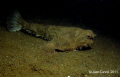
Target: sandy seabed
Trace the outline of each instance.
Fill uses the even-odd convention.
[[[0,27],[0,77],[120,77],[120,50],[119,45],[120,47],[120,42],[109,37],[98,34],[97,33],[97,37],[95,37],[94,42],[91,47],[93,49],[87,50],[75,51],[63,52],[45,53],[45,52],[41,50],[42,45],[46,43],[46,41],[42,40],[42,39],[31,36],[20,31],[18,32],[11,32],[7,31],[5,27],[1,26]]]

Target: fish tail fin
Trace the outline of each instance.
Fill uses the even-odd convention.
[[[7,23],[7,28],[10,32],[14,32],[18,31],[22,29],[22,24],[24,20],[22,18],[19,12],[17,11],[16,11],[8,18]]]

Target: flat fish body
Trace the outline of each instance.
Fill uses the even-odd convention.
[[[23,19],[19,13],[20,12],[14,12],[12,16],[8,19],[7,25],[7,29],[11,32],[15,32],[20,30],[24,30],[28,32],[29,33],[48,41],[45,45],[42,46],[42,49],[45,51],[50,52],[54,52],[56,50],[65,51],[69,51],[84,47],[90,46],[93,42],[93,39],[96,35],[90,30],[85,30],[80,28],[74,27],[69,27],[59,26],[49,25],[45,25],[33,23],[29,23],[24,20]]]

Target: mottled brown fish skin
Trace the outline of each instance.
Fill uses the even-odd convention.
[[[42,46],[42,50],[46,51],[47,52],[54,52],[56,50],[69,51],[74,50],[78,48],[86,47],[90,46],[93,42],[93,39],[96,35],[92,32],[94,31],[89,30],[85,30],[77,27],[68,27],[62,26],[46,25],[46,26],[42,24],[31,23],[24,21],[19,12],[15,12],[11,17],[11,18],[8,19],[7,25],[7,29],[12,32],[15,32],[20,30],[24,30],[28,32],[29,33],[48,41],[47,43]]]
[[[45,48],[49,48],[49,50],[44,49],[48,52],[53,52],[56,50],[54,49],[65,51],[72,51],[79,48],[91,46],[90,45],[94,42],[93,39],[96,35],[90,30],[84,30],[80,28],[72,27],[63,27],[60,32],[57,33],[57,30],[56,32],[58,37],[56,37],[52,40],[47,43],[43,46],[43,51],[45,46]],[[63,29],[64,28],[66,29]]]

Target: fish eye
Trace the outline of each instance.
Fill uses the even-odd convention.
[[[88,35],[87,34],[87,38],[91,40],[93,39],[93,37]]]
[[[87,37],[90,38],[89,34]]]

